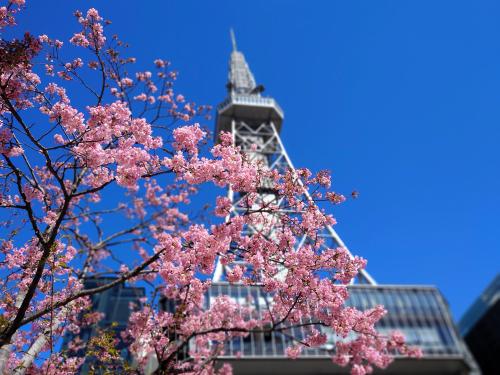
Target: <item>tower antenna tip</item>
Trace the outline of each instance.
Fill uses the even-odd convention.
[[[233,51],[237,51],[237,47],[235,35],[233,28],[230,28],[230,34],[232,45]]]

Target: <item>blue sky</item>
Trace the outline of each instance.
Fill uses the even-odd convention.
[[[180,73],[177,90],[199,103],[215,105],[224,99],[228,59],[230,51],[229,28],[235,28],[239,48],[244,52],[257,79],[285,110],[282,137],[295,166],[333,170],[335,190],[342,192],[359,191],[359,199],[349,201],[333,212],[339,222],[336,229],[353,252],[369,259],[368,271],[381,283],[433,284],[439,287],[449,302],[454,316],[458,319],[500,269],[499,217],[500,213],[500,21],[500,3],[493,1],[279,1],[275,0],[249,1],[62,1],[30,1],[20,21],[23,29],[66,40],[78,29],[71,11],[94,6],[113,22],[110,31],[130,43],[130,53],[138,58],[138,67],[145,67],[158,57],[169,59]]]

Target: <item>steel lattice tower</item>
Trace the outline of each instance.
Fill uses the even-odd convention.
[[[409,344],[420,346],[425,354],[422,360],[410,360],[397,356],[394,364],[386,371],[391,374],[478,374],[476,365],[456,330],[446,301],[438,289],[432,286],[414,285],[380,285],[364,270],[358,275],[357,282],[348,286],[350,297],[345,304],[364,311],[378,304],[384,305],[389,313],[376,325],[379,332],[384,333],[399,330],[405,334]],[[234,143],[251,159],[258,161],[264,167],[282,173],[290,169],[295,170],[280,138],[284,113],[273,97],[262,96],[263,86],[257,84],[242,52],[237,49],[234,34],[231,30],[232,48],[230,59],[226,99],[217,107],[216,130],[215,136],[217,141],[221,131],[231,132]],[[235,375],[258,374],[345,374],[347,370],[332,365],[331,355],[339,338],[331,329],[321,329],[328,337],[327,343],[321,348],[306,348],[298,361],[290,361],[286,355],[286,347],[291,344],[288,338],[276,332],[270,335],[256,334],[235,338],[226,343],[224,353],[218,360],[233,364]],[[207,290],[205,302],[207,309],[218,296],[228,296],[235,301],[252,304],[261,318],[267,307],[266,294],[260,287],[228,282],[227,275],[231,268],[244,261],[236,259],[233,263],[224,265],[218,260],[211,287]],[[271,202],[281,208],[275,213],[266,215],[263,226],[244,228],[248,236],[259,233],[271,239],[280,227],[280,215],[294,215],[276,195],[271,186],[263,182],[258,192],[256,207]],[[347,247],[332,227],[327,226],[321,235],[325,248]],[[228,190],[228,196],[233,203],[228,220],[234,215],[243,214],[244,209],[239,204],[246,195]],[[297,250],[310,240],[304,236],[296,241]],[[303,328],[292,331],[294,336],[304,337]],[[304,188],[304,199],[310,199],[308,193]],[[277,272],[277,277],[283,276],[285,271]]]
[[[263,86],[257,84],[242,52],[238,50],[234,34],[231,29],[232,49],[230,58],[227,88],[228,92],[227,97],[217,108],[216,133],[216,140],[221,131],[226,131],[232,133],[234,145],[239,146],[250,159],[258,161],[267,168],[283,173],[290,169],[295,170],[280,137],[284,114],[276,100],[271,97],[262,96]],[[324,241],[323,246],[328,248],[347,247],[332,227],[328,226],[320,235]],[[284,214],[287,209],[272,190],[263,186],[259,191],[258,203],[264,202],[278,204]],[[231,215],[236,215],[242,212],[239,202],[244,196],[229,190],[228,195],[232,202]],[[230,265],[223,265],[218,261],[213,280],[217,282],[224,280],[227,269]],[[266,230],[266,235],[272,238],[272,234],[279,222],[279,211],[274,217],[268,217],[266,221],[273,223]],[[358,282],[372,285],[376,285],[375,280],[363,269],[358,276]],[[246,228],[246,234],[250,235],[264,228]],[[301,247],[308,239],[304,236],[297,241],[297,249]],[[308,198],[308,193],[304,189],[304,193]]]

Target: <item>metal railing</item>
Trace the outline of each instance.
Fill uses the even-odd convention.
[[[274,107],[281,117],[283,117],[284,113],[282,109],[278,104],[274,98],[268,97],[264,97],[256,95],[236,94],[231,94],[222,102],[217,106],[217,110],[222,110],[226,108],[230,105],[242,105],[255,106]]]

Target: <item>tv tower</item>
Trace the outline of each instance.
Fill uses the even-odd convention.
[[[230,58],[227,88],[228,93],[226,98],[217,108],[216,130],[215,134],[216,140],[221,131],[231,132],[233,141],[251,160],[255,160],[265,167],[283,173],[294,168],[282,142],[280,136],[284,115],[283,111],[274,98],[261,95],[265,88],[261,85],[257,85],[254,77],[242,52],[238,50],[234,32],[231,28],[232,51]],[[328,226],[320,235],[324,241],[323,246],[331,248],[347,247],[332,227]],[[267,203],[271,202],[281,207],[284,214],[287,209],[271,189],[263,185],[259,190],[258,201]],[[233,215],[241,214],[244,210],[239,204],[244,195],[235,193],[229,189],[228,195],[233,203],[231,211]],[[265,221],[276,224],[266,227],[266,235],[271,238],[279,223],[280,212],[267,215],[275,217],[267,217]],[[227,270],[231,265],[223,265],[219,261],[213,278],[214,281],[223,281]],[[359,273],[358,282],[373,285],[377,284],[367,271],[363,270]],[[308,240],[304,235],[297,243],[297,250]],[[247,228],[246,234],[250,235],[256,231],[262,231],[262,228]],[[305,189],[303,194],[308,195]],[[238,260],[232,264],[238,264]]]
[[[422,359],[411,359],[400,357],[385,371],[390,374],[479,374],[477,366],[455,327],[445,299],[436,287],[417,285],[379,285],[367,271],[363,270],[358,276],[357,281],[348,287],[350,297],[346,303],[363,311],[381,303],[389,313],[377,324],[379,332],[403,331],[409,344],[420,346],[424,354]],[[234,142],[249,158],[257,161],[266,168],[282,173],[294,168],[280,137],[285,114],[274,98],[263,95],[264,87],[257,84],[243,53],[238,49],[234,33],[231,29],[232,50],[230,57],[226,99],[218,105],[215,136],[217,142],[221,131],[231,132]],[[345,374],[347,369],[333,365],[331,358],[336,342],[341,339],[327,329],[328,342],[321,348],[305,348],[298,360],[293,361],[287,358],[285,351],[290,344],[290,339],[278,333],[267,334],[251,334],[246,337],[237,337],[228,342],[220,361],[232,363],[235,375],[250,374]],[[211,286],[207,292],[205,304],[209,305],[218,296],[225,295],[243,303],[251,301],[260,317],[264,313],[266,296],[260,287],[228,282],[226,276],[230,268],[243,261],[236,259],[233,263],[225,265],[218,261]],[[246,227],[246,235],[264,231],[267,238],[273,238],[273,232],[279,229],[279,212],[267,214],[266,222],[271,224],[264,227]],[[258,204],[273,202],[285,212],[287,208],[282,206],[277,195],[264,182],[258,191]],[[321,235],[324,240],[324,246],[330,248],[347,247],[333,228],[328,226]],[[243,209],[238,205],[245,195],[228,190],[228,196],[232,202],[231,216],[241,214]],[[296,240],[297,249],[309,241],[305,236]],[[298,327],[293,333],[297,337],[304,337],[304,331]]]

